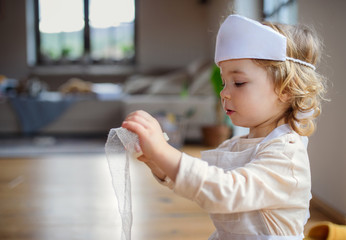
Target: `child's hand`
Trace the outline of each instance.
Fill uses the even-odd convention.
[[[165,140],[163,135],[162,130],[157,120],[150,115],[146,112],[142,111],[137,111],[128,115],[121,126],[137,134],[139,138],[140,146],[143,153],[147,159],[151,159],[158,155],[162,148],[164,148],[168,145]]]
[[[161,128],[157,120],[146,112],[142,111],[137,111],[128,115],[121,126],[137,134],[139,138],[140,146],[143,153],[143,157],[148,160],[152,161],[174,181],[179,168],[180,160],[181,156],[181,152],[177,150],[168,144],[165,139]]]

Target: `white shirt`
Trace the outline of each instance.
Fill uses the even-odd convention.
[[[302,239],[303,228],[308,216],[309,202],[311,198],[311,185],[309,161],[306,147],[298,134],[291,130],[265,139],[248,139],[244,137],[237,137],[226,141],[214,150],[202,152],[202,160],[183,153],[175,184],[171,182],[168,184],[177,194],[194,201],[210,214],[216,228],[216,232],[209,239],[261,239],[265,240],[274,239]]]

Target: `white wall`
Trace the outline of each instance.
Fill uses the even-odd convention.
[[[160,67],[180,67],[185,65],[198,58],[208,58],[208,50],[207,27],[207,4],[201,4],[195,0],[176,0],[172,1],[152,0],[147,0],[143,1],[139,1],[138,12],[139,10],[138,29],[138,63],[141,68]]]
[[[309,152],[312,171],[312,192],[319,198],[346,216],[346,137],[346,81],[345,77],[346,57],[346,29],[345,25],[346,21],[346,16],[344,12],[346,8],[346,1],[333,0],[327,2],[324,0],[306,0],[302,1],[298,1],[299,22],[314,26],[321,36],[324,41],[325,48],[322,62],[316,69],[329,79],[329,89],[328,97],[332,100],[324,104],[323,108],[323,112],[319,119],[317,131],[310,140],[309,148]]]

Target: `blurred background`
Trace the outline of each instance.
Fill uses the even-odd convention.
[[[236,13],[258,20],[265,20],[293,24],[305,24],[314,28],[322,38],[324,46],[322,58],[316,70],[328,79],[328,101],[323,104],[323,110],[318,122],[316,133],[310,138],[309,151],[312,174],[313,205],[337,223],[346,224],[346,161],[345,122],[346,84],[344,78],[346,47],[345,13],[346,2],[339,0],[208,0],[177,0],[171,1],[143,0],[0,0],[0,239],[43,239],[50,235],[54,239],[107,239],[116,236],[112,228],[119,225],[119,218],[113,215],[115,207],[108,168],[104,153],[104,146],[109,129],[119,127],[126,114],[138,109],[146,110],[154,115],[171,138],[170,144],[199,157],[199,151],[215,147],[222,139],[245,133],[247,129],[237,128],[219,114],[215,72],[213,61],[215,39],[219,26],[224,18],[231,13]],[[205,214],[193,205],[177,198],[153,183],[149,171],[141,169],[141,165],[134,163],[134,180],[135,210],[138,214],[138,224],[133,226],[136,239],[193,239],[207,238],[213,227]],[[156,221],[170,224],[169,219],[178,219],[184,223],[142,233]],[[193,234],[201,229],[197,226],[185,230],[184,225],[192,221],[202,221],[205,231],[199,235]],[[209,136],[210,132],[215,133],[221,132],[221,136]],[[153,190],[142,185],[153,184]],[[148,178],[140,177],[143,170]],[[149,201],[154,191],[155,199]]]

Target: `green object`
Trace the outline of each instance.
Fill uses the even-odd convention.
[[[69,57],[70,53],[71,53],[71,49],[68,47],[64,47],[61,51],[61,56],[64,57]]]
[[[233,126],[231,119],[226,115],[222,109],[222,106],[220,102],[221,96],[220,98],[220,93],[223,89],[223,85],[221,76],[220,69],[215,63],[213,66],[211,77],[211,83],[213,87],[214,92],[217,99],[218,100],[216,104],[216,113],[217,123],[220,124],[225,124],[232,128]]]
[[[182,89],[180,93],[180,95],[182,98],[186,98],[190,95],[189,94],[187,83],[184,83]]]
[[[217,98],[220,98],[220,92],[221,92],[223,88],[222,84],[222,80],[220,72],[220,68],[216,65],[214,63],[211,76],[211,81],[214,91],[215,94]]]

